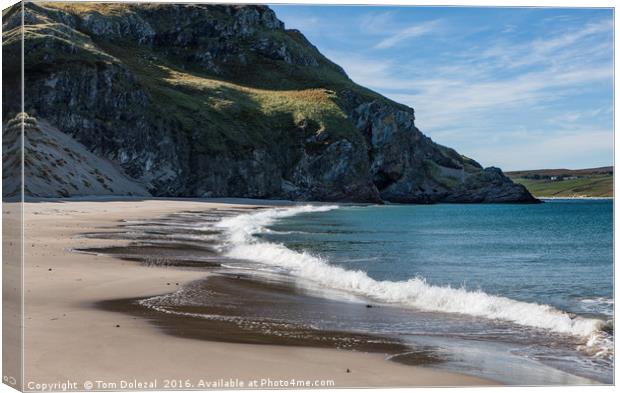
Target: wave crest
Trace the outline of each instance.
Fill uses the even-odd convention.
[[[293,275],[306,280],[311,280],[327,288],[345,291],[381,302],[403,305],[425,311],[457,313],[512,322],[517,324],[585,338],[589,345],[600,342],[598,337],[605,322],[598,319],[577,317],[545,304],[523,302],[500,296],[488,294],[480,290],[473,291],[449,286],[437,286],[428,284],[424,278],[418,277],[403,281],[377,281],[361,270],[348,270],[331,264],[323,258],[304,252],[296,252],[281,244],[263,241],[253,236],[265,231],[267,226],[279,219],[305,213],[330,211],[339,206],[307,205],[288,208],[277,208],[223,219],[217,226],[225,231],[228,238],[227,256],[259,262],[263,264],[285,268]]]

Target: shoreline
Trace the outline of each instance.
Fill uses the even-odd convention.
[[[256,206],[192,200],[141,200],[59,200],[24,203],[26,240],[25,347],[26,383],[69,379],[78,381],[92,379],[95,371],[98,379],[111,381],[131,377],[139,380],[191,378],[231,378],[250,379],[263,376],[269,378],[333,379],[336,387],[380,387],[498,385],[494,381],[423,367],[407,366],[386,360],[384,355],[310,347],[239,344],[197,340],[167,335],[145,320],[125,314],[100,310],[95,305],[101,301],[153,296],[171,292],[169,283],[186,284],[208,276],[209,272],[169,267],[149,267],[111,257],[71,252],[72,248],[110,246],[111,241],[77,236],[84,233],[104,230],[113,231],[122,219],[156,218],[162,215],[187,210],[205,210],[220,207],[248,208]]]
[[[200,299],[196,299],[196,304],[166,304],[165,300],[175,296],[176,292],[150,297],[105,301],[99,302],[96,306],[102,310],[123,313],[147,319],[160,330],[169,335],[211,342],[286,346],[295,347],[327,348],[365,353],[381,354],[398,363],[409,365],[431,366],[442,361],[439,357],[429,351],[417,350],[391,337],[335,330],[316,329],[286,320],[273,319],[268,316],[277,307],[279,313],[284,309],[306,312],[304,305],[315,307],[334,307],[334,301],[302,295],[287,285],[282,285],[254,280],[250,278],[216,273],[185,285],[181,290],[193,292],[201,295],[208,291],[210,299],[217,298],[209,304],[200,304]],[[242,299],[242,304],[233,307],[233,304]],[[350,303],[340,306],[351,307]]]

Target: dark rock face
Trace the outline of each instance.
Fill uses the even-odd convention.
[[[341,68],[327,59],[296,30],[286,30],[270,8],[260,6],[134,4],[75,9],[43,3],[27,3],[23,20],[34,33],[25,35],[26,111],[75,138],[92,152],[119,165],[127,175],[140,181],[155,196],[219,196],[334,201],[427,203],[444,202],[536,202],[524,187],[515,184],[495,168],[483,169],[478,163],[434,142],[415,127],[414,110],[392,102],[351,82]],[[311,90],[326,102],[320,125],[310,118],[314,109],[304,109],[303,100],[291,107],[268,112],[255,96],[264,92],[303,91]],[[17,34],[22,12],[16,6],[3,16],[5,59],[22,48]],[[184,97],[188,85],[171,85],[168,81],[175,72],[188,76],[236,84],[232,87],[210,88],[208,97],[199,96],[206,88],[196,83]],[[8,113],[21,111],[10,91],[20,78],[5,71],[4,110]],[[232,128],[239,118],[248,119],[247,124]],[[214,98],[224,109],[212,108]]]
[[[123,167],[128,175],[148,183],[151,189],[160,190],[156,194],[166,194],[183,185],[179,178],[187,171],[187,165],[180,157],[189,150],[186,146],[187,142],[164,124],[152,124],[149,118],[147,108],[149,101],[147,94],[128,71],[115,64],[103,66],[82,67],[56,71],[41,79],[30,80],[29,89],[38,93],[29,96],[27,108],[33,108],[38,117],[46,119],[56,126],[74,137],[97,154],[117,162]]]
[[[522,185],[517,184],[510,182],[506,182],[506,177],[499,168],[492,167],[488,167],[477,173],[468,177],[464,183],[442,199],[443,202],[469,203],[508,203],[516,201],[535,203],[539,202],[536,198],[532,197]]]
[[[413,109],[402,110],[378,101],[359,103],[352,99],[353,108],[350,116],[357,130],[365,136],[369,147],[370,169],[373,179],[382,199],[395,202],[412,203],[458,202],[462,203],[483,202],[532,202],[536,201],[522,185],[515,184],[497,168],[483,168],[476,162],[460,155],[453,150],[437,144],[420,132],[414,124],[415,117]]]

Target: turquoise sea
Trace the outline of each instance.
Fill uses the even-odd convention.
[[[441,355],[444,361],[438,367],[489,377],[507,383],[527,384],[613,382],[613,200],[549,200],[540,205],[463,205],[459,204],[359,206],[341,205],[318,205],[273,209],[223,220],[219,225],[228,235],[226,254],[230,257],[255,261],[258,270],[269,270],[294,277],[300,286],[313,293],[382,308],[381,317],[375,320],[349,313],[337,316],[313,317],[312,323],[319,327],[345,329],[392,335]]]
[[[344,207],[327,212],[311,213],[282,219],[270,228],[276,231],[268,236],[269,240],[282,242],[292,249],[321,255],[331,263],[352,270],[363,270],[376,280],[399,281],[418,276],[433,285],[461,286],[524,301],[547,304],[578,314],[611,315],[613,295],[613,220],[611,200],[550,200],[541,205],[396,205],[365,207]]]

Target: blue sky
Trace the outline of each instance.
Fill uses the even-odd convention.
[[[484,166],[498,166],[506,170],[548,168],[581,168],[613,164],[613,12],[609,9],[417,7],[320,6],[274,5],[273,9],[288,28],[297,28],[329,58],[342,66],[354,81],[416,109],[416,126],[433,139],[477,160]]]

